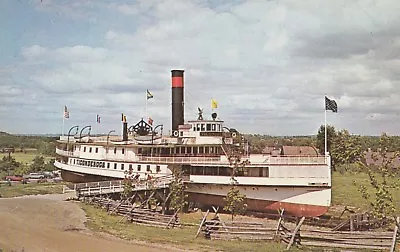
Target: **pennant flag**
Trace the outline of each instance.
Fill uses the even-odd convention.
[[[127,121],[126,118],[126,114],[125,116],[122,112],[122,116],[121,120],[122,122],[126,122]]]
[[[153,98],[153,96],[151,92],[147,89],[146,95],[147,93],[147,99],[149,99]]]
[[[153,124],[153,120],[150,116],[148,119],[148,124],[151,125]]]
[[[332,99],[332,100],[328,98],[325,95],[325,110],[330,110],[336,113],[337,113],[337,109],[338,109],[336,101]]]
[[[99,123],[100,123],[101,117],[97,114],[96,122]]]
[[[218,107],[218,104],[216,100],[212,99],[211,100],[211,105],[212,109],[214,109]]]
[[[64,109],[64,118],[68,119],[69,117],[69,112],[67,108],[67,106],[65,106]]]

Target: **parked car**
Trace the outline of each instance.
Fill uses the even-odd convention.
[[[44,179],[45,177],[46,176],[42,173],[30,173],[30,174],[26,176],[26,178],[31,179]]]
[[[24,178],[22,176],[14,175],[9,175],[11,176],[6,176],[4,179],[8,181],[22,181]]]

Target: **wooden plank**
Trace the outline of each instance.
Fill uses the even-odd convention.
[[[171,224],[174,219],[176,219],[176,217],[180,209],[178,209],[170,219],[165,228],[168,228],[170,224]]]
[[[205,215],[204,215],[201,222],[199,226],[199,228],[196,234],[195,238],[197,238],[205,221],[209,213],[209,211],[208,209]]]
[[[397,217],[396,220],[396,224],[393,234],[392,244],[391,245],[390,252],[394,252],[395,250],[396,242],[399,228],[400,222],[400,217]]]
[[[287,250],[289,250],[292,245],[294,242],[296,235],[298,232],[302,224],[305,219],[305,217],[303,216],[298,224],[294,230],[294,231],[292,235],[292,237],[286,249]]]
[[[276,229],[276,235],[277,235],[280,229],[281,225],[281,224],[283,220],[284,209],[283,208],[281,212],[280,210],[280,215]]]
[[[329,247],[334,248],[338,248],[357,249],[368,249],[383,250],[387,250],[387,247],[384,247],[372,245],[364,245],[360,244],[356,245],[346,244],[341,244],[328,242],[312,241],[306,241],[302,240],[302,245],[307,246]]]

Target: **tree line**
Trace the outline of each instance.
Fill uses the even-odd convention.
[[[39,136],[13,135],[4,132],[0,132],[0,151],[6,148],[13,148],[17,151],[23,152],[27,149],[37,149],[38,152],[44,155],[50,156],[54,156],[55,154],[56,141],[57,137]]]

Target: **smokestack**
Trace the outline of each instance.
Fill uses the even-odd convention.
[[[127,126],[128,124],[125,120],[123,123],[123,132],[122,141],[128,141],[128,126]]]
[[[184,124],[184,80],[183,78],[184,70],[173,70],[171,71],[172,77],[172,133],[174,136],[174,131],[178,131],[178,126]]]

